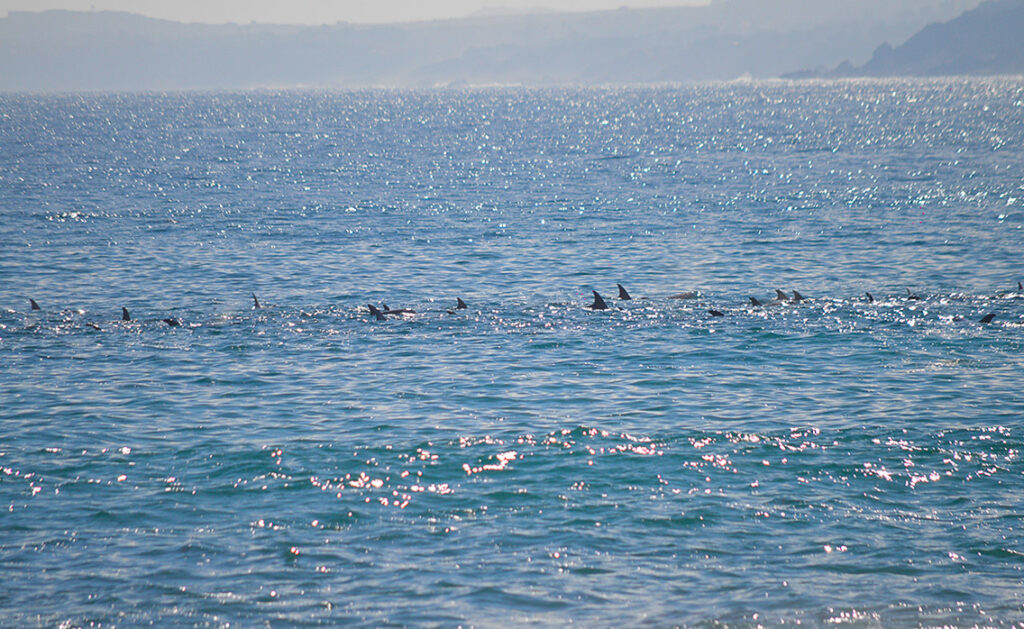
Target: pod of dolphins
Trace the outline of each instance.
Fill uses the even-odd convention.
[[[781,290],[775,289],[775,299],[764,301],[752,296],[748,297],[750,307],[768,308],[790,304],[798,304],[808,300],[794,289],[791,297]],[[390,316],[416,315],[416,310],[405,308],[392,309],[382,303],[380,308],[372,304],[366,304],[370,314],[376,321],[384,321]],[[610,306],[597,291],[593,290],[593,302],[586,308],[596,311],[611,310]],[[669,296],[668,299],[679,300],[699,300],[699,292],[684,292]],[[617,284],[619,301],[630,301],[634,299],[622,284]],[[455,310],[464,310],[468,308],[466,302],[459,296],[454,308],[445,310],[449,314],[455,314]],[[178,318],[168,317],[159,320],[171,327],[181,327],[181,322]],[[127,308],[121,307],[121,318],[122,322],[131,322],[132,318]],[[921,297],[915,294],[908,288],[904,300],[909,301],[920,301]],[[996,313],[989,313],[980,319],[979,323],[988,324],[994,321]],[[712,308],[706,312],[712,317],[726,317],[725,312]],[[29,298],[31,311],[40,311],[41,307],[34,299]],[[263,308],[255,293],[252,293],[253,309]],[[868,303],[876,302],[871,292],[865,292],[865,298]],[[1017,291],[1024,294],[1024,283],[1017,281]],[[103,329],[98,325],[90,322],[85,325],[97,330]]]
[[[776,297],[769,301],[764,301],[752,296],[748,297],[749,305],[753,307],[767,307],[780,306],[786,304],[798,304],[806,300],[797,290],[792,290],[792,298],[781,290],[775,289]],[[593,310],[607,310],[611,308],[598,292],[593,290],[594,302],[587,307]],[[693,291],[670,296],[669,299],[685,300],[698,298],[698,294]],[[621,284],[617,284],[620,301],[633,300],[629,293]],[[915,294],[907,287],[905,300],[910,301],[918,301],[922,298]],[[986,324],[991,323],[996,317],[995,313],[989,313],[980,319],[979,323]],[[708,314],[712,317],[724,317],[725,313],[713,308],[708,310]],[[875,298],[869,291],[864,294],[868,303],[874,302]],[[1018,281],[1017,286],[1018,292],[1024,292],[1024,283]]]

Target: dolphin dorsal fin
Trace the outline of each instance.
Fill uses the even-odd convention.
[[[621,284],[616,284],[619,292],[619,300],[630,300],[632,299],[628,292]]]
[[[605,301],[599,294],[595,289],[593,292],[594,297],[594,301],[589,307],[594,310],[607,310],[608,307]]]
[[[778,289],[776,289],[776,299],[780,301],[788,301],[788,298],[786,294],[782,291]]]
[[[459,310],[463,309],[467,309],[467,306],[463,299],[459,297],[457,297],[457,304],[456,309]]]
[[[1020,281],[1018,281],[1018,290],[1024,291],[1024,283],[1023,283]]]
[[[131,321],[131,317],[126,307],[122,307],[122,321]]]
[[[252,293],[252,296],[254,304],[253,308],[256,309],[261,309],[262,307],[255,294],[256,293]]]
[[[41,309],[38,304],[34,299],[30,298],[29,300],[30,302],[30,306],[31,310],[41,310]]]
[[[371,304],[366,304],[370,312],[378,321],[385,320],[384,314],[377,308]]]
[[[749,299],[751,305],[755,306],[759,306],[763,305],[761,301],[756,298],[751,296]]]
[[[986,315],[980,320],[980,323],[985,324],[991,323],[994,319],[996,315],[994,313],[990,313]]]
[[[873,296],[870,292],[866,292],[865,294],[869,302],[874,302],[875,300]]]
[[[798,302],[802,301],[805,299],[797,290],[793,290],[793,301]]]

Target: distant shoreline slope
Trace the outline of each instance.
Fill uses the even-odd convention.
[[[544,14],[486,17],[404,24],[307,26],[182,24],[124,13],[50,11],[38,13],[13,12],[0,21],[0,91],[51,92],[234,89],[293,87],[338,88],[375,86],[426,87],[453,85],[605,85],[776,77],[800,67],[831,67],[847,58],[862,64],[882,41],[902,41],[931,22],[952,18],[980,4],[979,0],[761,0],[715,0],[710,6],[607,11],[578,14]]]
[[[901,45],[894,47],[887,43],[879,47],[867,63],[857,68],[847,61],[830,71],[814,71],[793,73],[785,76],[789,78],[834,77],[875,77],[909,76],[922,77],[969,75],[1011,75],[1024,74],[1024,0],[991,0],[950,21],[930,24]]]

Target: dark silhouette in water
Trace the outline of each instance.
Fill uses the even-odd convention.
[[[784,291],[775,288],[776,297],[768,305],[777,305],[785,303],[799,303],[805,299],[798,291],[794,290],[792,298],[788,297]],[[764,305],[760,301],[758,305]]]
[[[372,304],[367,304],[370,314],[374,316],[376,320],[381,321],[385,320],[386,318],[382,312]]]
[[[751,307],[768,307],[777,306],[787,303],[800,303],[807,299],[797,290],[792,290],[792,298],[788,297],[784,291],[776,289],[776,297],[769,302],[765,302],[753,296],[747,296]],[[371,304],[367,304],[370,314],[378,321],[386,320],[388,314],[397,316],[415,314],[415,310],[406,308],[392,309],[386,304],[382,304],[382,310]],[[612,309],[596,290],[592,290],[594,302],[586,307],[592,310],[607,310]],[[452,309],[443,311],[451,315],[455,315],[457,310],[468,309],[467,303],[460,297],[456,297],[457,305]],[[173,317],[159,319],[170,327],[182,327],[181,319]],[[624,286],[617,284],[620,300],[629,300],[633,299]],[[988,313],[978,321],[983,324],[989,324],[996,319],[996,313]],[[725,312],[712,308],[706,311],[710,317],[726,317]],[[913,301],[923,299],[906,287],[906,300]],[[133,320],[127,308],[122,306],[122,322],[129,322]],[[263,308],[256,295],[252,293],[254,310]],[[872,293],[865,291],[864,296],[869,304],[876,301]],[[29,298],[31,310],[42,310],[34,299]],[[669,297],[669,299],[690,298],[692,294],[687,293]],[[98,324],[87,322],[83,324],[98,331],[102,329]],[[1024,282],[1018,281],[1018,289],[1024,292]],[[958,315],[953,319],[960,322],[964,318]]]
[[[697,298],[697,293],[693,291],[689,291],[669,296],[668,299],[681,300],[689,300]]]

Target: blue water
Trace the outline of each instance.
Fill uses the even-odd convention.
[[[0,626],[566,626],[1020,626],[1024,618],[1024,291],[1024,81],[999,80],[720,84],[656,89],[282,92],[0,97]],[[754,307],[747,297],[770,301],[776,288],[803,293],[804,303]],[[368,314],[370,303],[417,310],[379,323]],[[588,311],[594,289],[610,301],[611,311]],[[616,301],[616,282],[636,298]],[[697,290],[694,301],[668,297]]]

